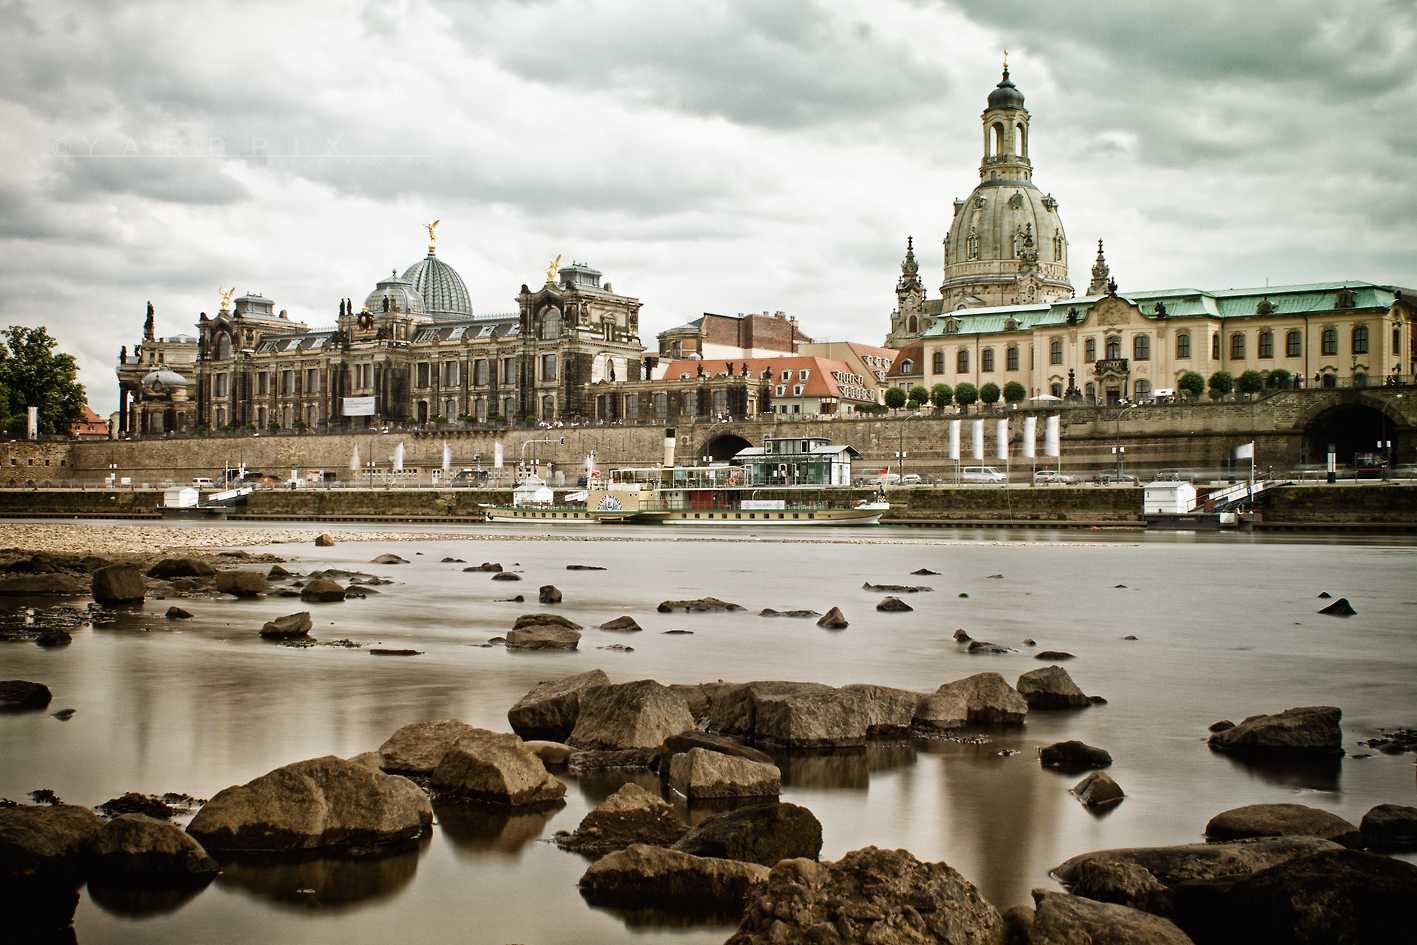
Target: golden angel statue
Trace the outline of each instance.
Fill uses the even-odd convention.
[[[560,254],[548,265],[547,272],[547,283],[556,283],[559,270]]]
[[[229,291],[218,286],[218,291],[222,298],[222,310],[229,310],[231,305],[231,300],[237,288],[233,287]]]
[[[436,220],[430,224],[424,224],[425,228],[428,230],[430,243],[436,242],[436,237],[435,230],[441,220]]]

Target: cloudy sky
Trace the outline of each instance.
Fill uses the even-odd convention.
[[[1072,282],[1082,289],[1099,236],[1121,288],[1223,288],[1350,278],[1417,288],[1417,0],[1097,0],[1043,3],[1006,0],[336,0],[0,1],[0,324],[45,325],[79,361],[92,406],[105,414],[115,408],[117,350],[140,339],[146,301],[155,303],[159,334],[190,332],[198,313],[219,308],[218,285],[262,293],[314,328],[332,323],[341,297],[363,298],[380,277],[423,256],[426,222],[440,218],[438,254],[462,273],[478,313],[510,312],[521,283],[540,284],[549,258],[590,263],[620,292],[643,299],[643,339],[704,312],[787,311],[818,339],[882,340],[907,234],[915,237],[927,286],[937,287],[952,202],[977,183],[981,112],[1007,48],[1013,77],[1027,98],[1036,184],[1057,198],[1071,247]]]

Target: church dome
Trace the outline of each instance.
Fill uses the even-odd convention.
[[[386,279],[378,283],[375,290],[369,294],[364,304],[368,312],[377,313],[385,311],[422,314],[425,310],[424,300],[413,284],[405,278],[400,278],[395,271],[391,271],[391,275]],[[384,303],[387,298],[387,310]]]
[[[1005,108],[1024,108],[1024,96],[1010,80],[1007,68],[1005,68],[1000,82],[988,97],[988,109]]]
[[[453,267],[436,258],[431,246],[428,255],[408,268],[401,277],[403,282],[412,284],[423,300],[423,312],[436,317],[456,316],[471,317],[473,313],[469,295],[462,279]]]
[[[188,387],[191,382],[183,376],[168,369],[164,368],[150,373],[142,378],[142,384],[148,386],[160,385],[158,389],[165,387]]]

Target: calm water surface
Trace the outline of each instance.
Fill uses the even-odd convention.
[[[1197,841],[1212,814],[1241,804],[1296,800],[1356,821],[1375,803],[1417,804],[1412,756],[1349,758],[1329,766],[1257,767],[1206,750],[1207,725],[1311,703],[1340,705],[1349,754],[1379,729],[1417,726],[1417,544],[1405,539],[1359,540],[1026,531],[806,530],[766,534],[665,528],[560,533],[598,540],[517,541],[526,531],[476,532],[479,538],[264,547],[302,571],[335,566],[394,578],[378,597],[313,607],[316,637],[422,650],[417,658],[379,658],[359,649],[278,647],[257,638],[262,622],[305,606],[291,599],[179,602],[197,618],[173,624],[161,616],[170,602],[151,601],[114,627],[78,631],[71,646],[47,652],[29,643],[0,644],[0,676],[44,681],[55,693],[51,709],[78,709],[67,724],[42,713],[0,717],[0,797],[50,787],[67,802],[94,805],[126,791],[207,796],[296,759],[373,750],[401,724],[449,717],[505,731],[507,709],[538,681],[602,667],[615,682],[779,679],[888,685],[923,691],[979,671],[996,670],[1010,680],[1040,665],[1022,641],[1077,654],[1066,668],[1085,691],[1105,696],[1110,704],[1074,712],[1031,712],[1025,728],[984,731],[984,745],[939,739],[845,754],[783,757],[784,799],[810,808],[824,823],[824,859],[873,843],[952,864],[1001,908],[1028,899],[1058,861],[1093,848]],[[183,902],[133,903],[86,891],[75,920],[79,942],[309,942],[723,942],[732,928],[627,917],[585,905],[574,885],[588,862],[542,841],[577,822],[629,777],[568,778],[568,804],[557,812],[503,817],[443,804],[432,837],[400,855],[231,868],[202,893]],[[1039,768],[1036,747],[1072,737],[1109,749],[1127,800],[1103,817],[1088,813],[1067,792],[1076,779]],[[646,629],[633,636],[587,629],[577,653],[516,653],[474,645],[506,632],[518,614],[552,608],[589,628],[626,613]],[[880,614],[862,583],[928,583],[935,591],[908,596],[914,613]],[[660,600],[713,595],[744,605],[746,614],[657,614]],[[758,618],[760,608],[826,610],[840,605],[851,627],[831,633],[806,620]],[[493,560],[524,574],[522,583],[495,582],[439,559]],[[951,639],[955,629],[1020,650],[1003,656],[969,656]],[[1349,598],[1359,615],[1346,620],[1317,616],[1319,591]],[[565,603],[546,609],[533,602],[541,583],[561,588]],[[367,562],[390,551],[413,563],[382,567]],[[566,564],[597,564],[607,571],[566,571]],[[533,604],[497,602],[522,592]],[[911,578],[923,566],[941,576]],[[634,652],[596,649],[619,642]]]

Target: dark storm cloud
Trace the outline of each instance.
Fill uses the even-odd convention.
[[[914,106],[921,97],[947,92],[947,73],[906,44],[883,37],[869,23],[870,9],[863,6],[857,16],[840,16],[810,0],[761,0],[609,3],[588,5],[570,0],[532,3],[493,0],[475,4],[446,0],[442,5],[455,22],[457,38],[476,55],[489,58],[525,79],[567,87],[604,89],[658,106],[701,115],[717,115],[745,125],[786,128],[864,120],[879,121]],[[555,117],[573,124],[594,120],[594,114],[566,113]]]

